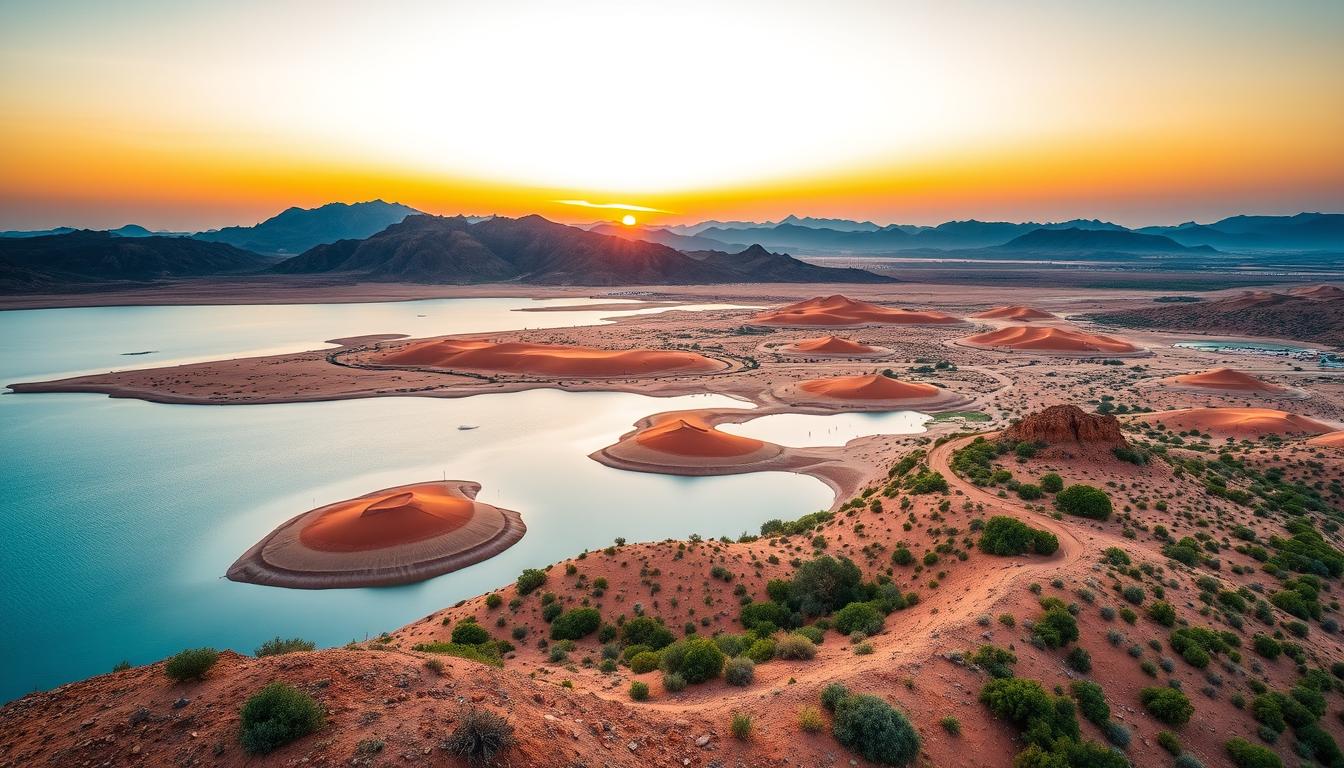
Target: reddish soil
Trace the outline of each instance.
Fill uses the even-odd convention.
[[[1264,408],[1191,408],[1145,415],[1137,419],[1147,423],[1165,425],[1169,430],[1180,431],[1195,430],[1217,435],[1257,439],[1270,435],[1317,435],[1332,431],[1334,427],[1319,421],[1280,410]]]
[[[1055,315],[1031,307],[1019,305],[996,307],[976,314],[971,317],[982,319],[995,319],[1028,322],[1034,320],[1043,320],[1058,319]]]
[[[443,369],[573,377],[630,377],[686,373],[705,373],[724,369],[724,363],[693,352],[683,351],[639,349],[615,350],[587,347],[517,342],[496,343],[487,341],[463,339],[444,339],[434,341],[412,342],[386,353],[371,355],[367,362],[385,365],[439,368]]]
[[[681,456],[711,458],[741,456],[757,452],[765,445],[763,441],[722,432],[692,417],[678,416],[664,420],[654,426],[639,432],[633,439],[637,444],[655,451]]]
[[[817,297],[761,313],[753,318],[754,322],[768,325],[791,326],[856,326],[872,324],[953,324],[963,322],[958,318],[936,311],[917,311],[890,308],[863,301],[857,301],[842,295],[834,295],[827,297]]]
[[[1010,326],[1001,329],[972,336],[962,341],[968,345],[1034,352],[1090,353],[1130,354],[1140,351],[1139,347],[1125,341],[1104,335],[1051,327]]]
[[[883,351],[878,348],[867,345],[848,339],[832,335],[818,338],[807,339],[797,342],[788,347],[787,351],[803,353],[817,353],[831,355],[871,355]]]
[[[1177,376],[1170,380],[1176,385],[1222,391],[1280,393],[1287,391],[1287,387],[1269,383],[1243,372],[1228,368],[1218,368],[1207,371]]]
[[[798,385],[804,391],[829,398],[844,400],[907,400],[926,399],[937,396],[940,392],[938,387],[920,382],[905,382],[883,375],[875,374],[871,375],[832,378],[805,381]]]

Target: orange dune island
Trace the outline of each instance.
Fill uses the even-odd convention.
[[[1214,390],[1236,392],[1254,392],[1278,394],[1288,392],[1289,388],[1263,381],[1251,375],[1232,369],[1223,367],[1199,373],[1181,375],[1172,378],[1171,383],[1180,387],[1204,390]]]
[[[972,315],[976,318],[987,319],[996,319],[1018,321],[1023,321],[1055,319],[1056,315],[1027,306],[1016,305],[997,307]]]
[[[1190,408],[1144,415],[1138,420],[1151,424],[1163,424],[1168,430],[1179,431],[1195,430],[1221,436],[1242,437],[1254,439],[1268,435],[1317,435],[1333,431],[1334,427],[1309,418],[1279,410],[1259,408]]]
[[[1098,353],[1120,355],[1135,354],[1142,351],[1139,347],[1122,340],[1107,336],[1060,328],[1044,327],[1010,326],[994,331],[979,334],[960,340],[963,344],[971,346],[1000,348],[1012,350],[1041,353],[1088,354]]]
[[[1318,436],[1307,441],[1309,445],[1325,447],[1344,448],[1344,430],[1340,430]]]
[[[717,467],[750,464],[772,459],[783,453],[780,446],[752,438],[721,432],[698,417],[688,414],[667,414],[600,452],[620,463],[641,466],[663,466],[710,469]]]
[[[880,405],[927,409],[945,409],[968,402],[967,398],[953,391],[922,382],[906,382],[879,374],[807,380],[782,387],[778,393],[781,399],[808,401],[834,406],[843,404],[871,406]]]
[[[415,582],[463,568],[497,555],[520,540],[527,529],[518,513],[474,501],[479,485],[459,480],[397,486],[310,510],[282,524],[239,558],[226,572],[229,580],[275,586],[310,589],[382,586]]]
[[[724,362],[691,351],[642,349],[612,350],[579,346],[514,342],[497,343],[481,340],[445,339],[409,343],[393,350],[376,354],[366,360],[379,365],[438,368],[510,374],[562,377],[622,377],[710,373],[726,370],[728,366]]]
[[[960,319],[937,311],[915,311],[891,308],[851,299],[842,295],[833,295],[828,297],[818,297],[760,313],[752,318],[756,322],[768,325],[793,326],[854,326],[874,324],[955,324],[964,322]]]
[[[843,337],[829,335],[827,336],[801,340],[782,348],[781,351],[789,353],[850,357],[855,356],[874,356],[886,354],[890,351],[883,348],[866,345]]]

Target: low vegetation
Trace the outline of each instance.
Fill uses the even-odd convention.
[[[325,712],[311,696],[281,682],[273,682],[246,701],[240,713],[241,725],[240,740],[244,750],[250,754],[267,754],[284,745],[321,728],[325,722]]]

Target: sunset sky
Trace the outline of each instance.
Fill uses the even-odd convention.
[[[154,228],[197,229],[258,221],[286,207],[382,198],[438,213],[538,213],[567,222],[618,219],[629,210],[650,224],[710,218],[777,218],[790,213],[924,224],[953,219],[1057,220],[1096,216],[1129,224],[1209,220],[1233,213],[1344,209],[1344,2],[878,2],[393,2],[2,0],[0,9],[0,229],[141,224]],[[571,201],[627,206],[586,209]]]

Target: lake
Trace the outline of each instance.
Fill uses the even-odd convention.
[[[0,700],[109,670],[118,660],[147,663],[187,647],[210,645],[247,653],[273,635],[302,636],[328,647],[394,629],[461,599],[510,583],[524,567],[543,566],[622,537],[632,541],[753,533],[764,519],[794,517],[830,506],[831,491],[814,478],[786,473],[686,478],[618,471],[586,458],[651,413],[671,409],[750,406],[719,394],[658,399],[630,393],[533,391],[456,399],[386,398],[317,403],[233,406],[162,405],[83,394],[0,395],[0,429],[6,447],[0,483],[9,495],[0,511],[0,611],[10,629],[0,639]],[[236,356],[260,349],[307,349],[333,337],[383,332],[425,335],[592,322],[613,312],[516,313],[504,307],[534,304],[512,299],[324,305],[296,307],[138,307],[0,312],[0,381],[34,380],[74,371],[151,364],[203,354],[193,341],[207,338],[210,356]],[[481,482],[481,500],[520,511],[529,530],[520,543],[493,559],[419,584],[391,588],[311,591],[231,583],[221,576],[233,560],[276,525],[311,507],[385,487],[446,477]],[[160,359],[120,358],[120,352],[159,349]],[[432,327],[415,323],[436,309],[443,312]]]
[[[727,423],[716,426],[722,431],[792,447],[825,446],[842,446],[857,438],[882,434],[914,434],[924,432],[926,423],[931,420],[931,416],[913,411],[894,411],[873,413],[843,413],[828,415],[794,414],[771,414],[742,423]]]

